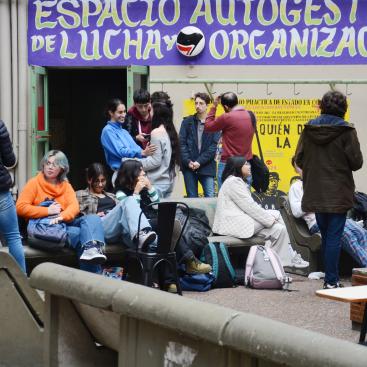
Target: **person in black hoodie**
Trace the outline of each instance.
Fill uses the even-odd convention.
[[[353,125],[343,120],[347,110],[347,99],[343,94],[337,91],[329,91],[323,97],[319,104],[321,115],[307,123],[300,137],[296,151],[296,163],[303,171],[303,183],[304,193],[302,201],[302,210],[307,213],[315,211],[316,219],[322,238],[322,252],[325,269],[325,276],[324,289],[343,287],[339,280],[338,267],[341,248],[341,239],[344,229],[347,211],[353,207],[353,199],[355,188],[352,171],[356,171],[362,167],[363,159],[356,131]]]
[[[0,233],[4,236],[9,249],[10,254],[13,256],[24,273],[26,273],[26,267],[23,247],[19,230],[18,221],[14,201],[10,192],[9,191],[13,184],[8,169],[13,168],[16,163],[16,158],[12,146],[8,131],[3,121],[0,119]]]

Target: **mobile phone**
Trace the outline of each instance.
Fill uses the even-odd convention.
[[[147,141],[150,141],[151,137],[151,135],[150,134],[146,134],[144,133],[142,134]]]

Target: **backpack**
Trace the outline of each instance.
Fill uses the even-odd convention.
[[[215,279],[213,273],[201,274],[188,274],[183,271],[179,279],[181,287],[183,291],[193,291],[204,292],[210,290],[212,284]]]
[[[230,258],[227,247],[224,243],[209,243],[204,249],[201,258],[202,261],[207,263],[211,265],[213,269],[213,274],[215,278],[212,287],[215,288],[228,288],[236,286],[236,274],[234,269],[231,263]]]
[[[291,280],[285,273],[279,257],[273,250],[264,246],[256,245],[258,246],[251,246],[246,263],[245,278],[245,285],[252,288],[259,289],[288,289],[288,286]]]
[[[367,196],[365,193],[356,191],[354,194],[354,198],[353,213],[353,219],[359,221],[357,220],[362,220],[366,221],[367,217]]]

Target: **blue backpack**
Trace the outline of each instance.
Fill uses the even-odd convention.
[[[213,274],[215,278],[212,287],[215,288],[228,288],[236,286],[236,274],[231,262],[227,247],[224,243],[209,243],[204,249],[200,260],[211,265],[213,269]]]

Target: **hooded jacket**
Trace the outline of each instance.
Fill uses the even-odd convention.
[[[4,122],[0,119],[0,192],[8,191],[12,185],[12,179],[6,167],[13,167],[16,162],[16,158],[13,149],[9,134]]]
[[[304,195],[302,201],[302,210],[305,212],[328,213],[346,213],[353,205],[353,199],[355,188],[352,171],[356,171],[362,167],[363,159],[356,131],[353,125],[345,121],[341,118],[333,115],[322,114],[317,118],[310,121],[305,127],[300,137],[296,152],[296,163],[303,171],[303,181]]]

